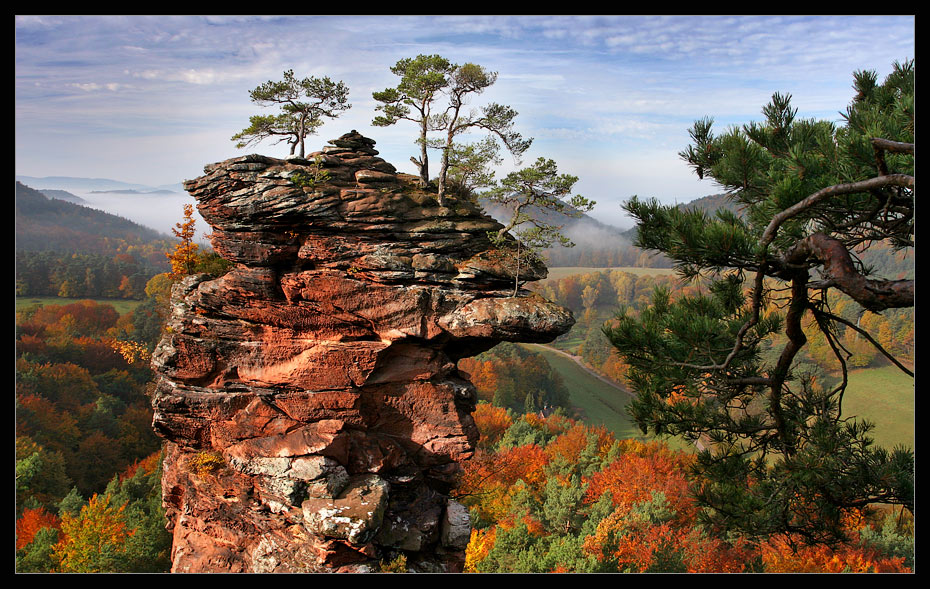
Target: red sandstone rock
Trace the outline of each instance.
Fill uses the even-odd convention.
[[[204,176],[185,184],[212,230],[214,249],[238,265],[223,277],[190,276],[175,286],[167,329],[152,361],[158,375],[154,427],[169,442],[163,484],[164,498],[174,539],[172,571],[203,572],[377,571],[379,560],[402,551],[413,571],[459,571],[468,534],[467,511],[447,497],[464,460],[472,455],[478,434],[471,416],[476,398],[473,386],[454,367],[459,358],[486,350],[501,341],[549,341],[572,326],[571,312],[523,291],[513,298],[514,276],[509,253],[493,249],[487,236],[501,226],[471,203],[453,201],[443,208],[408,175],[399,174],[373,150],[374,142],[352,132],[304,160],[249,155],[206,166]],[[523,281],[545,277],[544,266],[521,268]]]

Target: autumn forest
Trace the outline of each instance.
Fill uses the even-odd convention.
[[[487,207],[512,206],[511,229],[520,244],[517,264],[547,263],[549,277],[525,282],[518,269],[506,292],[532,294],[572,311],[572,330],[545,344],[503,343],[457,363],[478,394],[473,418],[481,437],[449,496],[467,508],[472,526],[463,564],[466,573],[766,573],[913,572],[915,567],[913,378],[915,373],[913,60],[880,81],[870,71],[853,74],[854,94],[840,124],[797,119],[789,97],[774,94],[759,123],[717,130],[711,118],[695,121],[681,158],[696,174],[714,178],[726,193],[693,206],[668,206],[632,195],[624,206],[638,226],[615,245],[572,245],[542,208],[577,220],[591,203],[579,197],[569,203],[575,179],[543,159],[506,178],[475,185],[469,157],[448,144],[422,138],[421,181],[438,200]],[[194,273],[221,277],[234,266],[200,240],[191,204],[181,209],[171,237],[118,217],[50,197],[37,188],[16,183],[15,413],[16,563],[17,572],[169,572],[172,556],[162,497],[163,440],[153,431],[153,353],[165,330],[173,286]],[[315,118],[295,134],[293,119],[255,117],[234,139],[247,144],[276,137],[304,155],[303,139],[320,123]],[[491,131],[511,153],[523,153],[531,142],[513,130],[513,111],[491,104],[471,126]],[[375,93],[378,126],[391,126],[411,113],[394,88]],[[493,85],[496,74],[446,63],[448,84],[467,74]],[[606,383],[613,395],[584,405],[580,397],[591,378]],[[427,174],[427,146],[441,154],[439,178]],[[402,556],[381,562],[382,572],[406,571]],[[253,90],[253,102],[268,101],[278,86]],[[343,88],[330,82],[338,103],[328,117],[345,108]],[[578,364],[571,373],[551,359],[556,352]],[[539,199],[534,206],[514,202],[521,189]],[[319,177],[300,180],[309,186],[326,180],[317,161]]]

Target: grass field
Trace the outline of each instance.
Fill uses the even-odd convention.
[[[16,311],[35,304],[50,305],[64,305],[88,299],[84,298],[44,297],[16,297]],[[119,314],[124,314],[135,309],[142,301],[122,299],[91,299],[98,303],[112,305]]]
[[[572,360],[539,345],[527,344],[523,346],[534,352],[540,353],[561,376],[570,394],[570,403],[583,414],[585,423],[595,425],[603,425],[619,439],[653,439],[644,436],[640,430],[631,420],[625,409],[631,398],[628,394],[602,381],[586,372]],[[678,439],[665,439],[671,448],[693,451],[693,446]]]
[[[895,366],[884,366],[850,371],[848,388],[843,400],[843,415],[863,418],[875,424],[872,434],[877,445],[890,449],[897,444],[915,448],[915,381]]]
[[[630,399],[628,395],[605,383],[587,373],[572,360],[540,346],[530,345],[526,347],[544,356],[549,363],[560,375],[571,396],[571,403],[584,414],[585,422],[591,424],[604,425],[620,438],[641,437],[641,433],[630,421],[624,409]]]

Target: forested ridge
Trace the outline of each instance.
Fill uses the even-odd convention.
[[[166,271],[168,267],[165,255],[173,246],[173,240],[155,231],[112,214],[50,197],[17,181],[15,193],[15,287],[17,296],[55,296],[71,298],[117,298],[141,300],[145,297],[145,284],[155,275]]]
[[[105,254],[122,253],[128,247],[168,239],[163,234],[123,218],[94,209],[57,199],[50,199],[40,192],[17,181],[15,193],[15,242],[17,251],[37,251],[52,250],[70,252],[81,251]]]

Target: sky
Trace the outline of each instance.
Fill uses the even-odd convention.
[[[578,176],[575,192],[598,202],[591,216],[624,229],[632,224],[620,207],[633,194],[675,204],[722,191],[710,180],[699,180],[677,154],[689,145],[688,130],[695,120],[710,115],[718,129],[762,120],[761,110],[775,92],[790,94],[799,117],[837,121],[852,98],[852,72],[874,69],[882,80],[894,63],[915,57],[915,16],[656,16],[588,15],[334,16],[19,16],[15,18],[15,135],[17,175],[104,178],[152,186],[170,185],[202,175],[204,165],[253,152],[284,158],[288,147],[268,141],[239,151],[230,137],[247,126],[250,115],[275,113],[250,102],[249,91],[265,81],[282,79],[284,70],[293,69],[297,77],[325,77],[348,85],[351,108],[306,139],[308,153],[353,129],[375,140],[381,156],[403,172],[416,173],[409,157],[417,154],[415,125],[404,120],[391,127],[371,126],[377,104],[371,93],[398,84],[390,69],[401,58],[438,54],[456,63],[475,63],[499,74],[496,83],[470,103],[475,108],[495,101],[517,110],[516,130],[535,141],[521,164],[543,157],[556,160],[560,172]],[[518,165],[506,157],[498,178]]]

